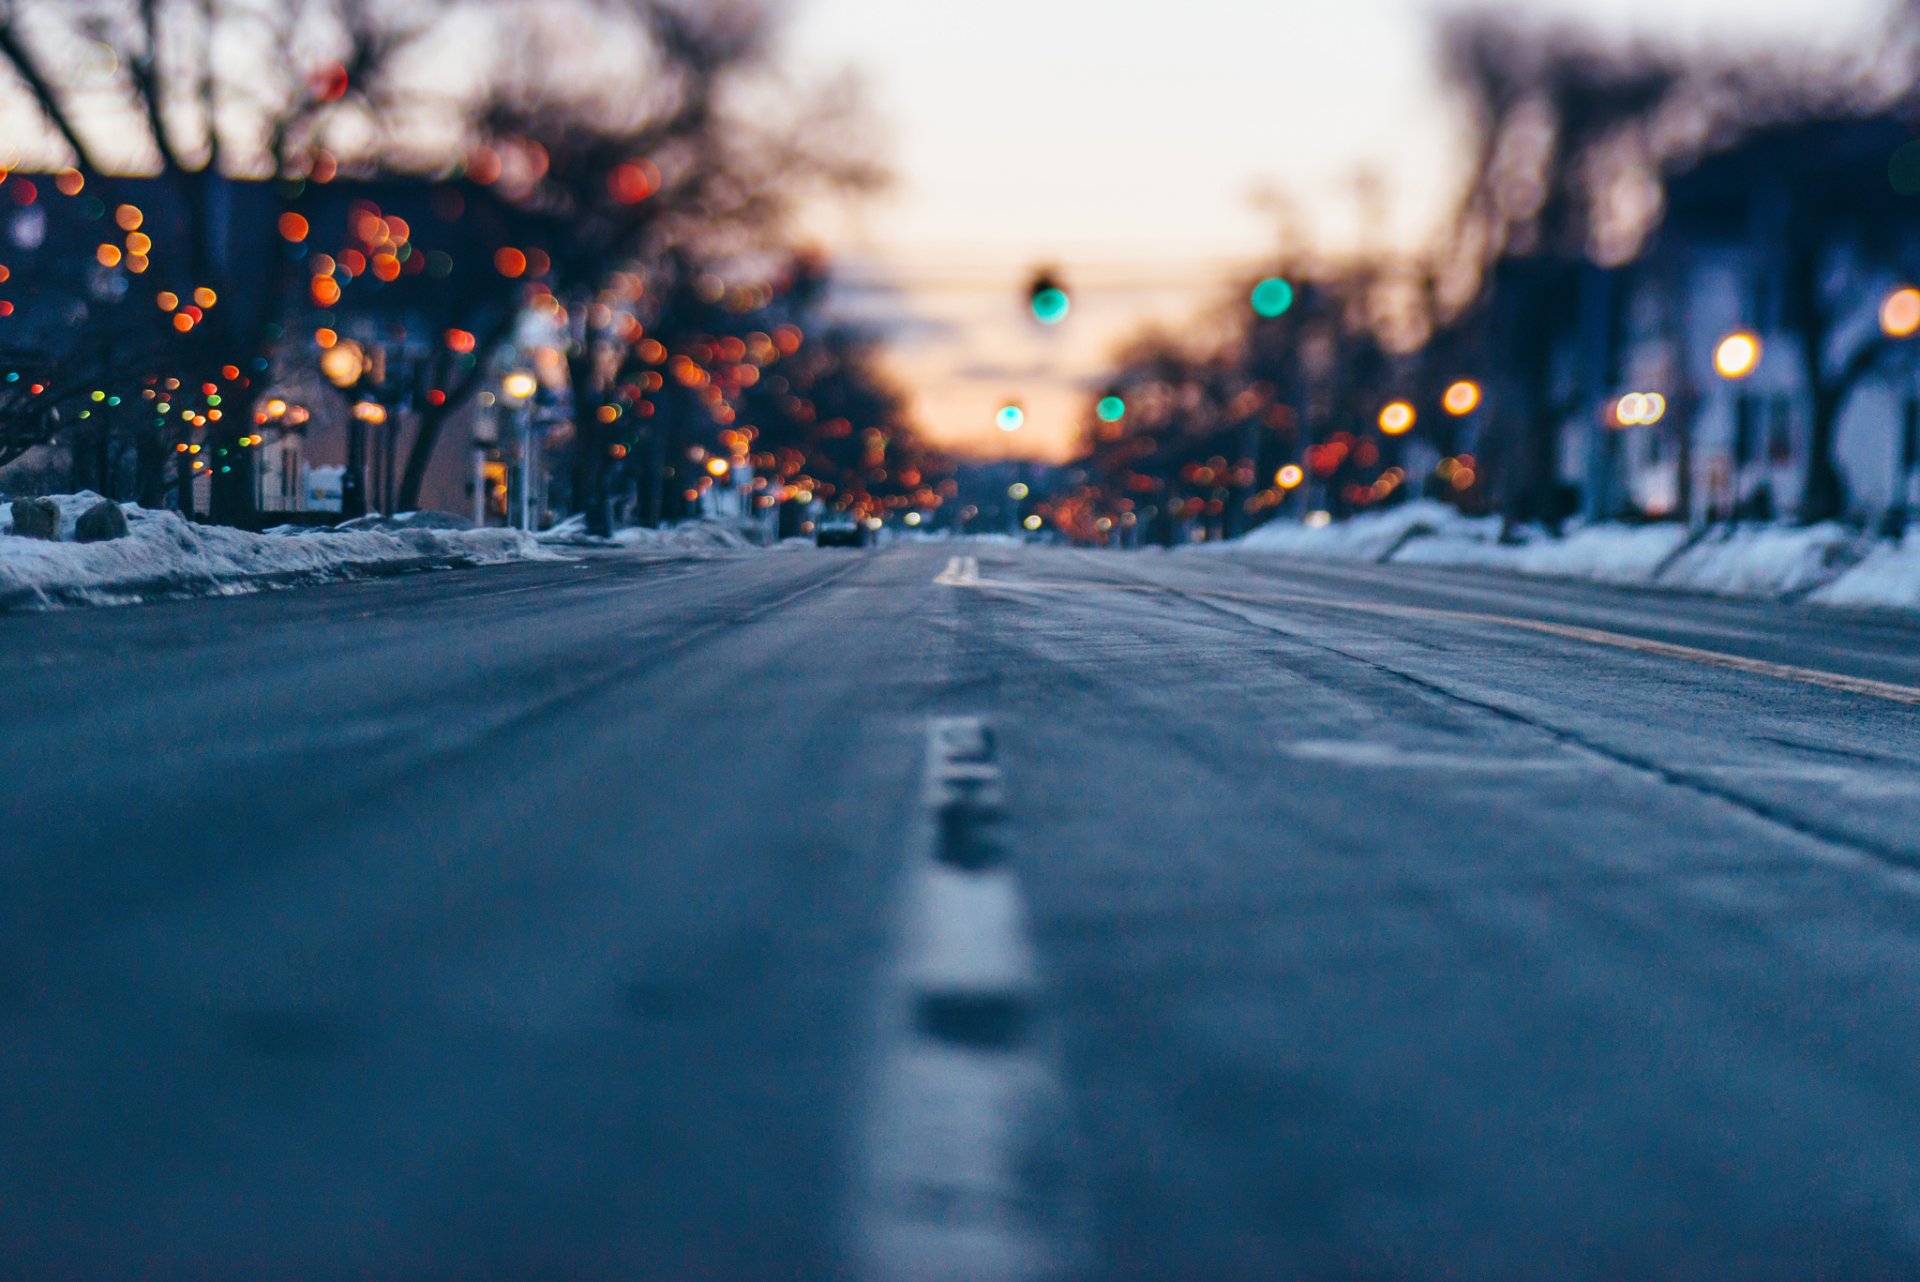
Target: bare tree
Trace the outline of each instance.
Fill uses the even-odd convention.
[[[811,95],[779,81],[770,64],[771,17],[762,6],[744,2],[698,5],[667,0],[610,0],[557,14],[542,5],[542,22],[494,87],[480,119],[486,154],[507,159],[499,178],[519,206],[544,227],[541,240],[551,266],[547,282],[571,324],[567,358],[576,445],[574,501],[596,534],[610,531],[606,425],[600,412],[632,335],[623,328],[619,278],[633,269],[653,273],[660,294],[685,285],[689,263],[708,264],[701,273],[767,260],[796,201],[816,190],[870,186],[878,177],[847,127],[848,105],[843,94]],[[678,308],[655,309],[658,342],[690,337],[672,332]],[[577,66],[582,47],[600,51],[592,65]]]
[[[1603,254],[1618,262],[1631,254],[1653,225],[1659,209],[1646,203],[1628,228],[1613,225],[1624,203],[1613,199],[1623,184],[1648,186],[1659,162],[1656,128],[1684,73],[1675,56],[1636,45],[1607,46],[1572,28],[1527,26],[1503,15],[1468,11],[1442,23],[1443,68],[1467,103],[1474,136],[1474,164],[1441,275],[1459,305],[1490,308],[1483,325],[1494,375],[1489,411],[1500,450],[1502,506],[1509,517],[1556,519],[1559,426],[1604,376],[1590,369],[1585,383],[1563,396],[1553,384],[1554,350],[1584,326],[1611,326],[1617,304],[1595,262]]]
[[[123,263],[133,287],[116,294],[142,322],[144,342],[121,345],[122,369],[152,389],[170,383],[169,408],[207,418],[211,454],[228,462],[212,467],[215,516],[243,520],[251,508],[251,486],[241,442],[249,430],[245,413],[207,413],[242,395],[268,360],[299,266],[283,248],[281,214],[298,211],[306,194],[344,170],[386,163],[395,139],[431,130],[427,119],[447,104],[408,79],[443,10],[438,4],[375,7],[358,0],[292,0],[284,4],[213,0],[12,0],[0,7],[0,58],[47,128],[47,151],[77,174],[76,184],[113,209],[129,240]],[[74,330],[73,345],[99,344],[99,335],[85,325]],[[241,179],[269,198],[238,194]],[[111,310],[97,297],[90,311],[96,319]]]

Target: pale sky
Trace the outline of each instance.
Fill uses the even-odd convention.
[[[1428,238],[1450,203],[1459,172],[1459,124],[1433,72],[1433,4],[1414,0],[1177,0],[965,0],[797,0],[788,46],[803,71],[850,67],[861,73],[888,142],[897,188],[826,232],[852,282],[846,309],[886,324],[895,336],[895,367],[913,391],[918,419],[935,439],[966,449],[1057,458],[1072,443],[1086,390],[1113,344],[1151,318],[1177,325],[1219,300],[1236,265],[1255,263],[1278,244],[1278,220],[1258,203],[1261,191],[1284,191],[1316,247],[1349,249],[1361,240],[1353,178],[1365,168],[1383,179],[1391,217],[1379,234],[1405,246]],[[1840,43],[1868,29],[1883,10],[1882,0],[1609,0],[1603,17],[1577,0],[1534,0],[1518,7],[1670,38],[1726,44],[1777,38]],[[1075,294],[1075,312],[1060,330],[1043,332],[1025,318],[1023,290],[1031,268],[1057,263]],[[1030,426],[1011,438],[992,428],[993,412],[1010,396],[1027,406]]]

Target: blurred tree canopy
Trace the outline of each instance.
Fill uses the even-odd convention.
[[[14,0],[0,7],[0,115],[23,141],[7,196],[45,229],[16,236],[7,263],[24,322],[13,327],[14,368],[44,370],[45,399],[0,408],[13,452],[62,431],[130,444],[139,456],[137,497],[155,503],[166,458],[202,435],[214,460],[213,517],[245,520],[251,492],[245,454],[255,426],[245,412],[269,381],[312,369],[333,346],[352,348],[341,404],[373,399],[412,429],[396,503],[413,506],[445,426],[507,362],[556,351],[571,425],[571,501],[603,533],[609,521],[607,479],[663,452],[627,449],[609,430],[621,418],[653,420],[661,437],[687,442],[725,425],[623,375],[641,346],[679,356],[715,336],[710,307],[687,304],[707,279],[768,280],[788,261],[795,208],[820,193],[860,193],[879,183],[857,101],[843,84],[797,84],[778,66],[771,10],[750,0],[423,0],[402,6],[347,0]],[[722,287],[719,310],[740,318],[771,305],[774,289]],[[96,392],[84,429],[59,407],[70,394]]]
[[[1751,322],[1789,340],[1810,416],[1800,519],[1813,522],[1847,513],[1849,500],[1834,456],[1838,422],[1854,389],[1880,365],[1889,345],[1873,326],[1856,323],[1890,284],[1920,278],[1920,148],[1908,191],[1889,181],[1889,164],[1920,130],[1920,2],[1900,0],[1877,37],[1854,49],[1688,47],[1604,36],[1573,22],[1533,18],[1508,8],[1447,12],[1436,23],[1437,64],[1467,124],[1469,162],[1451,223],[1428,252],[1392,253],[1371,245],[1342,257],[1308,254],[1289,216],[1289,249],[1269,270],[1292,283],[1294,307],[1270,318],[1234,299],[1207,341],[1181,345],[1150,337],[1116,354],[1108,383],[1090,391],[1081,473],[1092,508],[1145,507],[1214,535],[1266,518],[1308,491],[1333,515],[1430,491],[1468,508],[1554,526],[1575,508],[1559,456],[1563,426],[1599,414],[1618,392],[1628,308],[1640,294],[1655,298],[1668,342],[1680,351],[1668,407],[1683,426],[1702,400],[1687,371],[1685,300],[1673,294],[1702,247],[1723,246],[1744,255]],[[1475,455],[1464,455],[1462,419],[1440,409],[1448,387],[1471,380]],[[1405,439],[1376,432],[1375,415],[1395,396],[1418,408],[1417,425]],[[1408,478],[1401,458],[1408,440],[1423,440],[1441,456],[1446,477]],[[1094,405],[1112,389],[1132,389],[1124,419],[1102,422]],[[1266,403],[1266,430],[1249,433],[1228,406]],[[1692,472],[1692,435],[1679,426],[1681,512]],[[1268,471],[1277,456],[1299,467],[1306,480],[1280,487]]]

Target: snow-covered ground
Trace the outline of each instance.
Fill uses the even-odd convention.
[[[1437,502],[1420,501],[1320,528],[1276,521],[1235,542],[1213,546],[1309,558],[1502,569],[1512,572],[1737,595],[1800,596],[1821,604],[1920,608],[1920,535],[1900,546],[1866,536],[1835,523],[1814,526],[1752,525],[1693,534],[1677,525],[1574,527],[1561,539],[1523,528],[1518,542],[1500,543],[1498,518],[1469,518]]]
[[[263,534],[189,523],[177,514],[121,505],[130,525],[127,537],[104,542],[74,543],[76,521],[101,499],[95,494],[56,497],[62,515],[59,543],[12,535],[12,503],[0,503],[0,607],[117,603],[156,597],[225,594],[276,585],[319,582],[410,568],[438,568],[564,558],[523,533],[509,530],[443,528],[459,522],[426,514],[410,514],[388,520],[373,518],[349,530],[282,529]]]
[[[743,534],[737,523],[718,520],[700,520],[654,529],[634,527],[619,529],[608,540],[587,536],[585,516],[575,515],[534,537],[548,546],[615,547],[644,551],[660,551],[678,555],[722,553],[748,550],[757,546]]]

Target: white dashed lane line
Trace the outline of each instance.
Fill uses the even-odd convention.
[[[1005,801],[990,732],[978,718],[942,718],[930,724],[921,821],[908,841],[909,866],[893,963],[882,986],[875,1067],[866,1102],[852,1217],[856,1273],[868,1282],[1023,1282],[1060,1276],[1079,1249],[1078,1200],[1066,1191],[1072,1166],[1055,1031],[1050,1026],[1023,894],[997,829]]]
[[[955,556],[950,558],[946,568],[934,578],[934,583],[950,586],[968,586],[980,583],[980,569],[978,559],[972,556]]]

